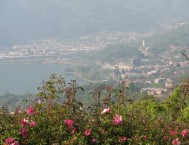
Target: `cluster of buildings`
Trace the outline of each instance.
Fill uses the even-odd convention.
[[[146,53],[146,48],[144,52],[146,57],[147,58],[134,58],[127,62],[118,63],[117,65],[112,66],[113,73],[112,74],[113,78],[119,80],[124,80],[127,82],[133,82],[141,86],[141,92],[145,92],[152,95],[157,96],[163,96],[166,94],[168,94],[173,91],[178,82],[177,81],[178,77],[183,74],[187,74],[187,72],[189,69],[189,61],[184,58],[178,51],[178,50],[182,49],[178,46],[172,45],[171,44],[167,50],[167,51],[160,53],[162,54],[155,55],[158,57],[154,59],[154,62],[153,62],[149,60],[151,57],[153,55],[148,52]],[[141,52],[145,49],[140,48]],[[144,46],[143,44],[142,47]]]
[[[60,42],[53,39],[46,39],[48,40],[44,40],[32,42],[28,44],[22,45],[16,45],[12,46],[12,48],[4,50],[0,50],[0,62],[8,62],[20,60],[32,62],[35,60],[36,61],[48,61],[49,63],[53,62],[57,62],[68,60],[73,60],[73,57],[77,54],[81,52],[87,52],[96,49],[97,49],[102,45],[95,45],[89,42],[89,43],[69,42]]]
[[[49,63],[59,63],[67,61],[78,61],[81,53],[88,53],[95,50],[99,50],[110,44],[124,43],[134,41],[140,38],[148,37],[152,35],[152,33],[126,33],[122,32],[110,33],[103,32],[101,33],[89,36],[74,38],[76,39],[57,40],[59,39],[46,39],[38,41],[32,41],[27,43],[29,44],[19,45],[15,45],[10,48],[4,49],[0,48],[0,63],[7,63],[11,62],[15,63],[16,61],[33,62],[37,61]]]
[[[107,33],[103,32],[98,34],[91,36],[80,37],[75,39],[69,40],[63,40],[47,39],[39,41],[34,41],[24,45],[15,45],[8,49],[0,49],[0,63],[6,63],[27,62],[56,63],[75,62],[82,63],[82,54],[89,53],[95,50],[99,50],[110,44],[124,43],[133,41],[149,37],[155,34],[151,33],[123,33],[125,32]],[[107,67],[112,67],[112,75],[114,79],[121,80],[125,80],[128,82],[134,82],[137,84],[141,84],[141,92],[146,92],[146,93],[158,96],[169,93],[176,85],[175,78],[182,74],[186,73],[186,69],[183,68],[189,67],[189,61],[185,60],[178,51],[181,47],[174,45],[170,45],[168,49],[162,53],[157,54],[152,62],[152,55],[149,51],[149,47],[145,45],[144,39],[140,48],[138,49],[146,56],[142,58],[137,57],[129,58],[129,60],[121,61],[115,65],[107,64]],[[169,31],[183,25],[187,25],[185,21],[174,26],[167,26],[165,30]]]

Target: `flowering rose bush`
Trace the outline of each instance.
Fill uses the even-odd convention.
[[[172,141],[172,145],[180,145],[181,144],[179,140],[179,138],[177,138]]]
[[[114,125],[118,125],[123,123],[122,118],[122,116],[117,114],[116,114],[113,119],[113,123]]]
[[[5,140],[5,144],[10,145],[19,145],[18,141],[16,141],[12,138],[8,138]]]
[[[32,115],[34,114],[34,108],[35,107],[31,106],[27,109],[27,114]]]
[[[74,126],[73,125],[73,120],[67,119],[63,122],[66,124],[70,127]]]
[[[110,108],[106,108],[100,113],[103,114],[110,113]]]
[[[94,91],[93,97],[95,102],[89,106],[83,105],[81,102],[77,101],[77,96],[81,88],[77,86],[76,82],[72,81],[69,85],[65,85],[64,79],[55,75],[52,75],[49,81],[45,82],[42,87],[39,88],[39,92],[29,105],[23,110],[19,108],[12,114],[0,111],[0,144],[11,145],[19,145],[26,144],[30,145],[39,144],[46,144],[51,145],[55,144],[59,145],[64,144],[131,144],[161,145],[168,144],[172,145],[189,144],[189,131],[188,126],[189,120],[187,117],[187,111],[189,94],[187,88],[189,91],[189,83],[179,86],[169,98],[163,101],[158,100],[155,98],[151,97],[144,99],[132,100],[126,96],[124,86],[120,86],[120,88],[114,88],[109,86],[99,87]]]

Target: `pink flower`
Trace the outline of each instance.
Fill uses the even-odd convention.
[[[106,108],[100,113],[103,114],[110,113],[110,108]]]
[[[89,136],[91,134],[91,130],[89,129],[87,130],[86,130],[84,134],[87,136]]]
[[[24,118],[24,120],[23,118],[20,123],[23,127],[24,126],[29,122],[28,120]]]
[[[182,136],[185,137],[186,137],[189,132],[189,129],[184,129],[181,133]]]
[[[163,138],[165,140],[169,139],[167,138],[169,137],[165,135]]]
[[[173,136],[177,134],[179,132],[172,130],[169,131],[169,132],[171,136]]]
[[[92,142],[95,143],[97,142],[96,139],[92,139]]]
[[[126,142],[127,140],[127,138],[126,137],[123,137],[119,138],[119,141],[122,142]]]
[[[27,137],[28,136],[28,132],[26,128],[21,128],[20,131],[23,137]]]
[[[30,106],[27,110],[27,114],[31,115],[35,113],[34,111],[34,107],[32,106]]]
[[[73,125],[73,122],[75,121],[68,119],[67,119],[63,122],[70,127],[74,126]]]
[[[181,143],[179,140],[179,138],[177,138],[172,141],[172,145],[180,145]]]
[[[147,139],[147,135],[145,135],[143,136],[145,140]]]
[[[15,140],[12,138],[8,138],[4,141],[8,144],[9,144]]]
[[[10,144],[11,145],[19,145],[18,141],[16,141]]]
[[[121,116],[117,114],[116,114],[113,119],[113,121],[114,125],[118,125],[123,123],[122,118],[122,116]]]
[[[31,121],[29,125],[32,127],[35,127],[36,126],[36,122],[32,121],[32,123]]]
[[[73,130],[72,128],[71,134],[74,134],[75,133],[77,129],[75,127]]]

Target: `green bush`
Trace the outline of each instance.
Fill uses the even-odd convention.
[[[30,145],[39,144],[43,145],[82,144],[126,144],[131,145],[135,144],[148,145],[172,145],[188,144],[189,138],[188,122],[189,120],[188,107],[188,93],[189,87],[187,82],[176,88],[174,93],[167,99],[163,101],[160,101],[153,97],[148,98],[135,101],[126,96],[126,89],[122,83],[119,87],[115,88],[109,85],[97,87],[90,98],[95,100],[93,104],[87,107],[77,100],[78,91],[83,89],[73,80],[67,85],[61,76],[52,75],[48,81],[44,83],[42,87],[39,87],[39,92],[33,100],[29,101],[30,104],[23,110],[19,108],[15,109],[14,113],[9,113],[6,108],[0,110],[0,144],[12,145],[25,144]]]

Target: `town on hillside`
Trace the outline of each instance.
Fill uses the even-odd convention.
[[[128,86],[131,82],[141,86],[140,91],[157,96],[164,96],[170,93],[175,86],[178,85],[178,78],[187,73],[189,66],[189,61],[185,59],[183,55],[181,55],[180,51],[189,49],[189,45],[184,47],[170,43],[168,47],[164,51],[157,54],[154,54],[150,47],[146,43],[145,39],[157,34],[157,32],[152,32],[138,33],[134,32],[130,33],[118,32],[112,33],[102,32],[95,35],[76,38],[74,39],[60,40],[51,38],[38,41],[32,41],[27,44],[21,45],[15,45],[10,48],[0,48],[0,65],[4,64],[15,63],[29,63],[62,64],[78,64],[78,68],[71,69],[66,71],[78,76],[79,78],[89,82],[96,82],[107,81],[111,79],[118,81],[124,81]],[[127,44],[132,43],[138,43],[137,48],[142,55],[142,57],[132,56],[123,60],[119,59],[113,63],[109,62],[103,63],[97,57],[95,62],[92,62],[94,67],[93,68],[86,63],[89,60],[83,59],[83,55],[92,54],[96,52],[100,52],[104,47],[111,45],[123,44]],[[185,22],[179,22],[174,25],[166,25],[161,33],[165,33],[173,30],[183,26],[187,26],[189,24]],[[100,67],[99,71],[89,71],[95,68]],[[104,69],[106,73],[103,74]]]

